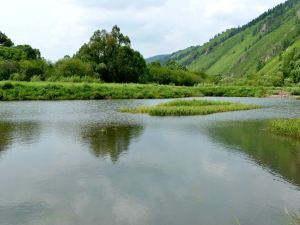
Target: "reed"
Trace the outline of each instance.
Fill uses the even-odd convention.
[[[300,139],[300,118],[295,118],[297,119],[285,119],[273,120],[268,123],[268,127],[270,131],[274,133],[279,135],[292,137],[295,138]]]
[[[121,108],[120,111],[127,113],[146,113],[152,116],[185,116],[202,115],[206,115],[216,113],[232,111],[236,111],[256,109],[260,107],[256,105],[247,105],[239,103],[222,102],[218,101],[196,100],[176,100],[170,102],[161,104],[154,106],[143,106],[135,108]]]

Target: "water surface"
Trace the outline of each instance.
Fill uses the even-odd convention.
[[[288,224],[288,219],[284,212],[285,208],[294,211],[300,210],[300,142],[270,134],[265,128],[265,122],[272,118],[300,117],[300,102],[293,100],[242,98],[225,98],[230,101],[259,104],[266,108],[250,111],[222,113],[206,116],[180,117],[152,117],[145,115],[136,115],[117,113],[117,108],[121,106],[135,106],[145,104],[154,104],[168,100],[82,101],[40,102],[0,102],[0,225],[69,225],[84,224],[127,225],[143,224],[147,225],[218,224],[230,225],[239,223],[243,225],[258,224]],[[224,98],[211,98],[220,100]]]

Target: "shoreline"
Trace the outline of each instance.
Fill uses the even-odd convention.
[[[300,92],[300,87],[282,87],[284,88],[266,87],[240,86],[221,86],[205,85],[191,86],[193,87],[168,85],[124,83],[81,83],[59,82],[26,82],[4,81],[0,81],[0,101],[17,101],[40,100],[89,100],[112,99],[166,99],[175,98],[198,97],[262,97],[283,98],[296,99],[299,97],[291,94]]]

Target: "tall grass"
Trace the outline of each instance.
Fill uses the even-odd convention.
[[[143,106],[136,108],[121,108],[120,111],[130,113],[147,113],[152,116],[183,116],[202,115],[206,115],[216,113],[232,111],[248,110],[257,108],[260,106],[252,105],[246,105],[238,103],[223,102],[217,101],[195,100],[178,100],[167,103],[161,104],[154,106]]]
[[[194,88],[171,86],[158,85],[126,84],[91,83],[74,83],[52,82],[0,82],[0,100],[4,101],[17,100],[78,100],[101,99],[151,99],[174,98],[202,96],[201,90]]]
[[[281,119],[279,120],[273,120],[268,123],[268,127],[270,131],[275,133],[279,135],[294,137],[295,138],[300,139],[300,119]]]
[[[151,99],[174,98],[208,96],[229,97],[261,97],[269,95],[274,92],[274,88],[261,87],[231,86],[208,86],[202,85],[190,87],[181,86],[150,84],[121,84],[92,82],[91,80],[87,80],[87,82],[76,83],[68,82],[47,82],[43,81],[39,82],[34,82],[0,81],[0,100],[4,101],[17,100],[77,100],[100,99]]]
[[[300,225],[300,212],[292,212],[292,213],[287,210],[289,209],[285,209],[285,213],[289,216],[290,220],[290,225]]]

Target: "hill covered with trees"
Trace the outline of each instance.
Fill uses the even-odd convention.
[[[257,82],[263,85],[282,85],[285,83],[298,83],[300,80],[300,39],[300,0],[289,0],[264,13],[244,26],[227,30],[220,34],[218,34],[208,42],[200,46],[193,46],[158,59],[162,63],[174,60],[193,71],[202,71],[220,80],[227,80],[246,79],[251,84]]]

